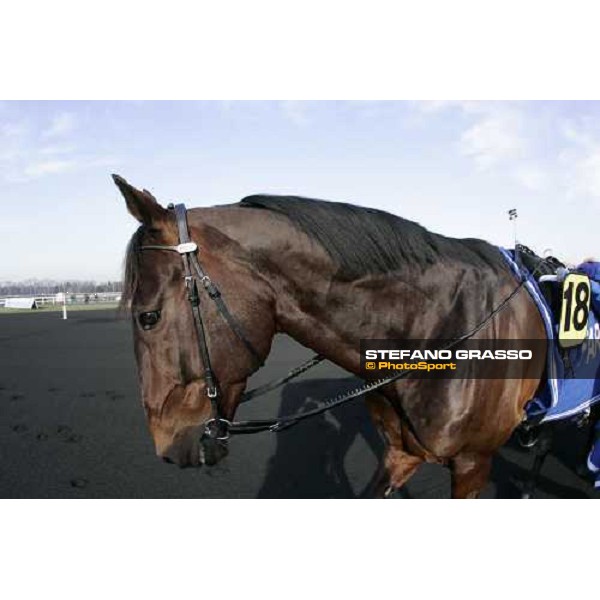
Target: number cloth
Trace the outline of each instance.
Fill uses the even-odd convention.
[[[587,261],[581,264],[580,264],[577,270],[587,274],[590,279],[592,292],[591,301],[592,306],[597,315],[600,315],[600,262],[594,261]]]
[[[590,310],[588,319],[586,340],[579,346],[567,349],[560,349],[557,338],[559,324],[531,272],[514,261],[514,252],[501,248],[501,252],[512,271],[518,279],[525,278],[525,286],[537,307],[544,323],[549,346],[545,378],[535,396],[526,407],[527,419],[537,422],[557,420],[575,417],[600,400],[600,314]]]

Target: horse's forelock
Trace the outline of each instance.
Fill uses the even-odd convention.
[[[131,303],[138,286],[140,278],[139,248],[141,244],[141,239],[145,231],[145,226],[140,226],[132,236],[127,246],[124,262],[124,266],[123,289],[119,306],[119,311],[124,312],[129,312],[131,307]]]

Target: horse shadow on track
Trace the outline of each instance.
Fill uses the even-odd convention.
[[[350,498],[360,496],[375,469],[384,449],[383,443],[372,423],[363,400],[359,399],[306,420],[291,428],[276,434],[276,449],[268,464],[266,477],[258,493],[260,498]],[[318,399],[333,396],[345,390],[353,389],[363,382],[354,378],[312,380],[288,385],[283,389],[279,417],[313,409],[318,406]]]
[[[265,478],[257,496],[261,498],[348,498],[365,497],[384,450],[384,443],[371,421],[363,399],[357,399],[345,405],[306,420],[291,428],[276,434],[276,448],[268,464]],[[534,497],[579,498],[598,497],[591,486],[575,475],[575,469],[582,464],[582,450],[586,449],[585,433],[572,426],[556,428],[551,454],[555,465],[548,464],[542,471]],[[491,483],[482,494],[482,498],[520,498],[524,480],[528,479],[533,461],[532,452],[521,448],[514,437],[495,455],[491,476]],[[360,385],[360,380],[349,377],[340,379],[322,379],[290,384],[283,389],[279,417],[317,408],[319,398],[331,397]],[[448,498],[450,494],[450,475],[448,469],[438,465],[424,464],[402,489],[394,493],[394,498]],[[565,478],[565,469],[574,474]]]
[[[359,398],[325,413],[308,419],[289,429],[276,434],[276,449],[267,466],[267,473],[257,496],[261,498],[346,498],[369,497],[369,489],[384,451],[383,440],[373,424],[363,399]],[[334,396],[344,391],[354,389],[364,382],[356,378],[349,377],[341,379],[322,379],[290,384],[283,389],[279,417],[314,409],[319,405],[318,399]],[[403,488],[393,495],[398,498],[448,497],[450,488],[448,471],[437,465],[424,465]]]

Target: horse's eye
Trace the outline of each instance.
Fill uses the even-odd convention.
[[[144,330],[148,330],[153,328],[157,324],[160,319],[161,311],[157,310],[155,311],[145,312],[139,314],[138,319],[141,326]]]

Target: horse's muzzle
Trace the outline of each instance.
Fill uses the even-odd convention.
[[[180,468],[193,467],[210,466],[214,465],[227,455],[228,451],[227,440],[215,439],[206,435],[203,428],[195,428],[178,437],[164,450],[157,453],[165,462],[178,465]]]

